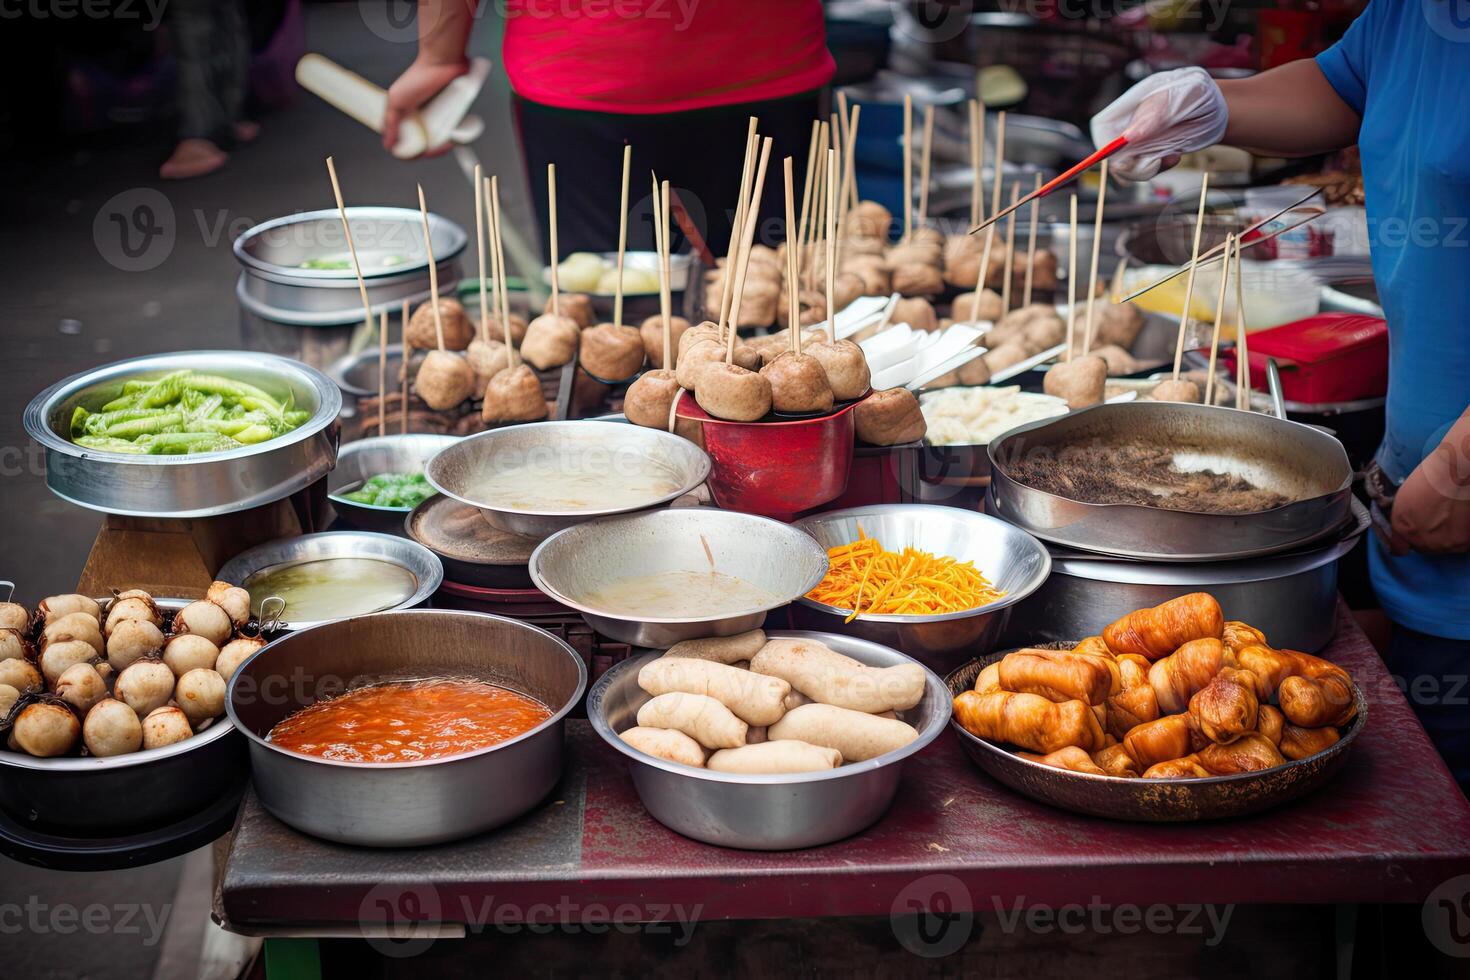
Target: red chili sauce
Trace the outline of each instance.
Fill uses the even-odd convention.
[[[552,716],[550,708],[527,696],[483,681],[468,679],[446,679],[387,683],[358,689],[297,711],[272,727],[267,740],[283,748],[336,761],[386,763],[434,759],[475,751],[521,735]]]

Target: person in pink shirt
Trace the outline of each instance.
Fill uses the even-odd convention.
[[[544,175],[547,162],[557,164],[559,236],[562,253],[616,248],[623,144],[633,146],[633,200],[646,196],[650,170],[669,180],[713,251],[726,249],[741,172],[748,116],[758,116],[762,135],[773,137],[772,161],[789,155],[804,163],[812,119],[819,118],[821,93],[836,69],[826,45],[821,0],[491,0],[505,19],[501,59],[513,88],[515,119],[541,227],[545,226],[546,198]],[[419,50],[414,62],[389,89],[383,144],[392,147],[401,121],[470,67],[466,49],[476,11],[475,0],[419,0]],[[651,226],[635,220],[630,226],[630,248],[652,248]],[[781,213],[780,180],[767,180],[763,214]]]

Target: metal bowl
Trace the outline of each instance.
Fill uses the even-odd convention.
[[[704,482],[710,471],[710,457],[688,440],[663,431],[617,422],[579,420],[543,422],[509,426],[466,437],[433,458],[425,469],[428,480],[442,494],[476,507],[495,528],[537,539],[590,520],[665,507]],[[649,460],[674,470],[680,483],[675,490],[639,505],[578,511],[512,509],[478,498],[473,481],[495,472],[523,465],[545,466],[549,472],[557,468],[605,473],[609,483],[616,481],[619,474],[645,469]]]
[[[340,432],[341,391],[323,374],[301,363],[273,355],[235,351],[193,351],[133,358],[72,376],[45,389],[24,409],[25,432],[45,449],[47,486],[60,498],[93,510],[120,515],[189,518],[218,516],[277,501],[323,478],[334,466]],[[185,367],[236,378],[283,397],[289,394],[297,406],[313,413],[305,423],[286,435],[226,452],[185,455],[131,455],[84,449],[69,440],[70,419],[77,405],[94,411],[121,394],[124,380],[160,376]]]
[[[217,718],[205,730],[179,743],[108,758],[38,758],[0,748],[0,807],[24,826],[88,837],[111,837],[137,829],[154,828],[203,810],[242,780],[248,767],[244,743],[225,718]],[[164,611],[177,612],[192,600],[159,598],[155,602]]]
[[[275,323],[318,327],[360,323],[364,317],[354,269],[302,269],[299,264],[310,259],[348,258],[340,214],[335,208],[289,215],[261,223],[245,231],[233,242],[233,251],[243,270],[235,291],[244,310]],[[404,301],[419,302],[429,295],[429,274],[420,211],[389,207],[348,207],[348,218],[374,315],[386,310],[396,314]],[[449,284],[459,279],[458,259],[468,243],[464,229],[439,215],[430,213],[429,226],[440,283]],[[407,261],[389,266],[384,261],[401,257]]]
[[[702,507],[684,507],[578,525],[551,536],[533,551],[528,567],[535,587],[556,601],[581,612],[584,620],[599,634],[636,646],[662,649],[689,638],[733,635],[761,627],[769,610],[782,607],[818,584],[828,569],[826,553],[811,537],[781,522],[753,515]],[[585,596],[621,579],[672,571],[699,575],[708,571],[712,562],[717,572],[739,578],[774,595],[768,605],[711,616],[682,617],[632,617],[589,604]]]
[[[224,581],[246,584],[252,575],[269,568],[331,558],[362,558],[384,560],[400,565],[416,576],[417,588],[413,595],[392,609],[407,609],[424,604],[443,582],[443,565],[434,553],[416,542],[394,535],[362,531],[319,532],[318,533],[278,539],[251,548],[229,560],[214,577]],[[283,629],[302,630],[335,620],[322,621],[294,621],[281,624]],[[282,615],[289,620],[291,612],[288,607]]]
[[[950,723],[967,755],[986,773],[1012,789],[1041,802],[1079,813],[1116,819],[1152,822],[1177,822],[1241,817],[1300,798],[1326,783],[1344,763],[1351,745],[1365,725],[1368,704],[1360,688],[1353,684],[1357,715],[1342,732],[1338,742],[1312,756],[1259,772],[1197,778],[1149,779],[1078,773],[1023,759],[1016,753],[969,733],[952,718]],[[972,688],[981,670],[1010,651],[999,651],[971,661],[946,676],[944,683],[952,698]]]
[[[900,715],[919,732],[918,738],[900,750],[832,770],[802,774],[747,775],[716,772],[674,763],[642,753],[623,741],[617,733],[635,725],[637,710],[651,697],[637,685],[638,671],[659,654],[650,653],[620,662],[601,676],[588,694],[588,719],[601,737],[629,759],[634,784],[645,807],[655,819],[679,833],[710,844],[756,850],[779,850],[815,847],[856,834],[876,822],[888,808],[896,792],[904,761],[936,739],[951,714],[952,699],[937,676],[926,670],[926,690],[919,704]],[[913,662],[898,652],[867,640],[824,633],[779,631],[770,636],[814,639],[870,666],[884,667]]]
[[[896,648],[937,670],[949,669],[959,662],[954,655],[963,650],[968,656],[994,648],[1004,630],[1012,608],[1041,587],[1051,571],[1051,559],[1045,547],[1025,531],[983,514],[938,505],[884,504],[828,512],[799,521],[795,526],[813,537],[824,551],[856,541],[859,527],[894,552],[910,546],[939,555],[972,562],[1005,597],[974,610],[928,616],[862,615],[850,622],[843,621],[852,612],[802,597],[792,608],[795,625],[851,634]]]
[[[410,507],[384,507],[359,503],[346,499],[342,495],[358,489],[371,476],[386,473],[422,472],[430,459],[440,451],[458,441],[458,437],[432,434],[396,434],[363,439],[347,443],[340,448],[336,466],[328,482],[328,495],[339,517],[352,525],[366,529],[401,534]]]
[[[378,395],[378,371],[379,363],[378,350],[374,348],[345,354],[333,362],[325,373],[337,384],[343,395],[343,417],[357,416],[359,401],[366,399],[376,399]],[[390,342],[387,346],[385,361],[386,386],[389,394],[397,392],[402,370],[402,344]],[[395,334],[390,326],[390,336]]]
[[[425,846],[485,832],[516,818],[536,805],[558,782],[562,772],[564,719],[586,691],[587,669],[571,646],[536,627],[497,615],[441,610],[413,610],[371,614],[295,632],[266,646],[240,667],[230,682],[227,699],[228,718],[248,739],[256,792],[264,806],[283,822],[308,834],[351,845],[385,847]],[[273,726],[302,707],[371,683],[429,676],[471,676],[532,696],[554,711],[552,717],[524,734],[484,749],[446,758],[404,763],[348,763],[299,754],[265,740]]]

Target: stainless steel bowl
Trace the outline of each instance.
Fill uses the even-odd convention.
[[[377,474],[422,472],[431,458],[439,452],[458,441],[458,437],[423,433],[409,433],[367,438],[347,443],[340,448],[336,466],[329,479],[329,497],[339,517],[357,527],[396,534],[401,533],[410,507],[383,507],[346,500],[342,495],[358,489],[369,478]]]
[[[60,498],[93,510],[119,515],[194,518],[232,513],[279,500],[325,477],[335,463],[340,431],[341,392],[325,375],[301,363],[273,355],[235,351],[193,351],[133,358],[72,376],[47,388],[33,399],[24,411],[25,432],[45,449],[47,486]],[[312,412],[307,422],[288,434],[228,452],[162,456],[130,455],[85,449],[70,442],[69,423],[77,405],[93,411],[120,395],[126,379],[158,377],[185,367],[246,381],[280,397],[290,395],[297,407]]]
[[[536,627],[497,615],[443,610],[416,610],[371,614],[290,634],[262,649],[237,671],[228,687],[228,718],[248,739],[256,792],[264,806],[282,821],[303,832],[350,845],[384,847],[425,846],[492,830],[530,810],[558,783],[562,772],[564,719],[586,691],[587,669],[571,646]],[[432,676],[475,677],[536,698],[553,711],[552,717],[522,735],[481,750],[445,758],[404,763],[348,763],[295,753],[266,741],[273,726],[302,707],[371,683]]]
[[[402,566],[415,576],[417,587],[413,595],[393,609],[407,609],[424,604],[443,582],[443,568],[438,556],[418,543],[399,536],[366,531],[339,531],[318,533],[279,539],[253,547],[229,560],[216,575],[217,579],[246,585],[252,575],[269,568],[331,558],[362,558],[383,560]],[[291,611],[288,607],[284,613],[283,629],[302,630],[321,625],[323,621],[291,621]]]
[[[1142,779],[1072,772],[1021,758],[1017,753],[971,734],[952,718],[950,723],[967,755],[986,773],[1015,791],[1052,806],[1094,816],[1148,822],[1177,822],[1238,817],[1258,812],[1304,796],[1328,781],[1345,762],[1351,745],[1366,724],[1367,700],[1355,683],[1356,717],[1342,729],[1339,741],[1315,755],[1263,771],[1211,777],[1172,779]],[[966,663],[943,680],[952,697],[972,688],[981,670],[1004,655],[1002,650]]]
[[[809,536],[788,525],[761,516],[701,507],[683,507],[577,525],[551,536],[533,552],[528,566],[534,586],[555,600],[580,612],[588,625],[604,636],[640,647],[665,648],[688,638],[735,635],[762,626],[769,610],[782,607],[818,584],[828,568],[825,550]],[[691,577],[708,572],[712,561],[716,572],[736,577],[773,594],[772,602],[758,607],[718,614],[689,617],[634,617],[591,604],[586,596],[604,587],[629,578],[666,572],[687,572]]]
[[[465,438],[436,456],[425,469],[428,480],[440,493],[476,507],[495,528],[538,539],[589,520],[665,507],[704,482],[712,466],[707,454],[688,440],[663,431],[617,422],[579,420],[538,422],[495,429]],[[563,468],[566,473],[596,472],[612,484],[621,474],[644,471],[649,460],[676,473],[680,486],[668,493],[637,506],[587,509],[583,511],[513,509],[479,497],[475,481],[512,467],[533,466],[551,473]]]
[[[655,819],[679,833],[710,844],[756,850],[779,850],[815,847],[853,835],[875,823],[886,811],[896,793],[904,761],[935,740],[950,717],[952,700],[939,678],[926,670],[926,690],[919,704],[900,715],[920,733],[917,739],[900,750],[832,770],[795,775],[751,775],[716,772],[670,762],[637,751],[617,735],[636,724],[637,710],[651,697],[637,685],[638,671],[658,653],[650,653],[618,663],[597,680],[587,698],[588,719],[601,737],[629,759],[634,784],[645,807]],[[913,662],[896,651],[863,639],[824,633],[778,631],[770,636],[814,639],[870,666],[884,667]]]
[[[302,269],[300,263],[313,259],[348,258],[339,211],[328,209],[283,216],[252,227],[234,240],[233,251],[242,268],[236,295],[245,311],[269,321],[297,326],[336,326],[362,322],[364,314],[353,269]],[[351,207],[346,210],[374,314],[387,310],[396,314],[405,300],[416,303],[429,296],[428,261],[424,246],[421,215],[417,210],[388,207]],[[467,243],[467,233],[453,222],[431,212],[429,222],[439,280],[445,288],[459,278],[458,260]],[[384,263],[398,257],[406,260],[390,266]]]
[[[938,505],[888,504],[838,510],[803,519],[795,526],[813,537],[824,551],[857,540],[859,527],[894,552],[910,546],[938,555],[972,562],[1005,597],[974,610],[929,616],[862,615],[850,622],[843,621],[851,612],[803,597],[792,607],[794,625],[855,635],[899,649],[935,670],[948,670],[958,663],[957,655],[970,656],[989,650],[998,642],[1013,608],[1042,586],[1051,571],[1051,559],[1045,547],[1025,531],[983,514]]]
[[[38,758],[0,748],[0,807],[24,826],[86,837],[113,837],[139,830],[154,828],[203,810],[237,785],[246,776],[248,763],[244,742],[225,718],[217,718],[206,730],[173,745],[106,758]],[[155,602],[166,612],[177,612],[192,600],[159,598]]]

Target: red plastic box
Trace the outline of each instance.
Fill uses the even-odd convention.
[[[1388,334],[1386,320],[1361,314],[1325,313],[1247,335],[1253,388],[1267,390],[1266,359],[1274,357],[1280,370],[1284,395],[1287,400],[1312,404],[1343,402],[1386,395],[1388,379]],[[1235,368],[1232,354],[1228,370]]]

